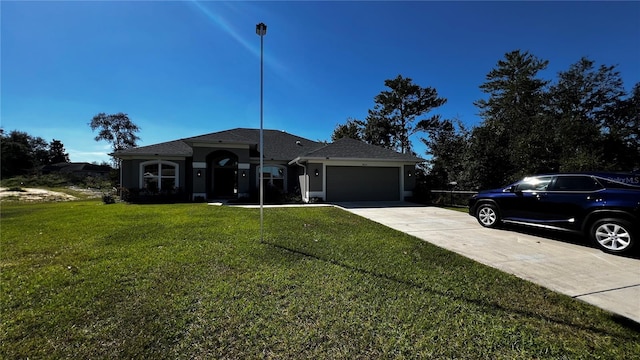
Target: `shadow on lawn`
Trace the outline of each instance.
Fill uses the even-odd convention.
[[[409,280],[395,277],[385,274],[345,264],[339,261],[320,257],[311,253],[292,248],[275,243],[265,241],[261,241],[261,243],[281,250],[331,264],[366,275],[382,279],[423,290],[430,293],[474,304],[495,315],[500,315],[501,312],[514,313],[524,317],[535,318],[540,320],[580,329],[618,338],[621,337],[619,333],[612,333],[606,329],[574,323],[548,315],[516,308],[510,308],[498,303],[482,299],[475,299],[456,295],[452,292],[445,292],[431,288],[426,285]],[[640,333],[640,324],[632,320],[617,314],[610,314],[609,317],[616,323],[627,329]],[[635,340],[634,336],[626,336],[622,335],[622,339]]]

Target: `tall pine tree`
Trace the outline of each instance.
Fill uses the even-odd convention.
[[[473,140],[477,143],[470,145],[476,152],[478,172],[490,169],[493,173],[484,186],[497,186],[527,174],[543,172],[552,170],[553,149],[548,148],[549,141],[543,130],[547,127],[545,113],[545,86],[549,82],[538,77],[538,73],[547,67],[548,61],[539,59],[529,53],[518,50],[505,54],[505,58],[497,62],[497,67],[487,74],[485,83],[480,86],[481,90],[490,96],[486,99],[478,100],[475,104],[480,110],[480,115],[483,120],[479,128],[474,130]]]

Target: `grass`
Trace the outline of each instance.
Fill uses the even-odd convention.
[[[350,359],[435,357],[508,359],[555,358],[639,358],[640,336],[637,324],[625,321],[597,308],[540,287],[335,208],[293,208],[265,209],[264,243],[259,242],[259,210],[209,206],[202,204],[155,205],[102,204],[96,201],[1,205],[0,300],[0,358],[170,358],[174,359],[303,358]]]

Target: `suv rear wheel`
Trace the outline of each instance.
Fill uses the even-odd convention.
[[[483,203],[477,206],[476,213],[476,218],[480,224],[484,227],[491,228],[495,228],[499,224],[500,220],[499,214],[496,206],[490,203]]]
[[[631,223],[625,220],[609,218],[596,221],[591,227],[590,232],[590,237],[599,248],[605,252],[617,254],[625,253],[631,250],[637,241],[635,232]]]

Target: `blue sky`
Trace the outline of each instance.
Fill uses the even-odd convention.
[[[61,139],[72,161],[108,161],[109,144],[94,141],[88,123],[95,114],[125,112],[140,128],[141,146],[238,127],[259,128],[260,38],[255,33],[256,24],[263,21],[269,28],[264,40],[264,127],[290,132],[313,140],[329,140],[335,127],[350,117],[363,119],[374,104],[372,98],[385,88],[384,81],[402,74],[422,86],[434,87],[449,102],[432,113],[448,118],[458,117],[470,127],[481,123],[473,102],[486,97],[479,89],[487,74],[506,53],[519,48],[551,63],[541,75],[550,80],[585,55],[599,65],[617,65],[628,90],[640,80],[640,2],[333,2],[95,1],[1,1],[0,124],[5,131],[20,130],[47,140]],[[422,155],[424,150],[415,139],[414,148]]]

